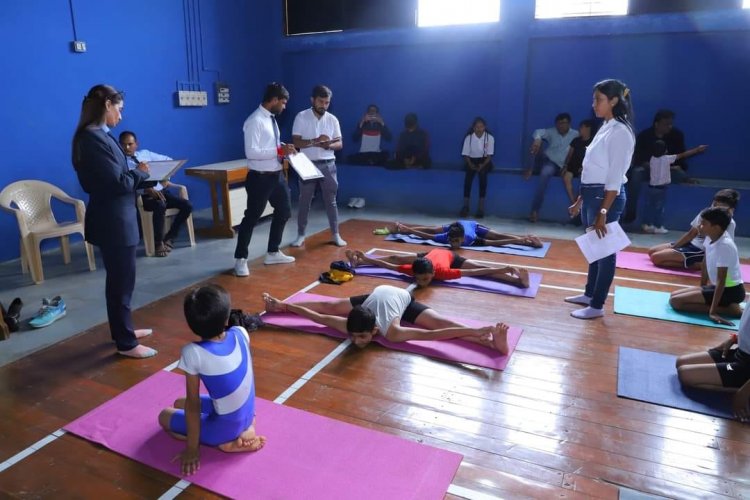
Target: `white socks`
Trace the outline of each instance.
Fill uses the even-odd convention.
[[[586,306],[590,305],[591,299],[592,298],[582,294],[579,295],[566,297],[563,301],[570,303],[582,305]]]
[[[590,307],[585,307],[585,308],[573,311],[571,311],[570,315],[575,318],[580,319],[592,319],[602,317],[605,315],[603,309],[597,309]]]

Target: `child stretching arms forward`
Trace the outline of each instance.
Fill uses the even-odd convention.
[[[745,293],[737,248],[733,240],[726,230],[730,223],[732,217],[725,208],[707,208],[701,212],[700,233],[706,236],[706,252],[701,279],[701,286],[678,290],[672,293],[669,304],[676,310],[690,312],[708,312],[710,318],[717,323],[729,325],[734,323],[721,317],[720,314],[741,317],[742,311],[739,304],[745,301]]]
[[[230,312],[230,298],[228,293],[218,285],[207,285],[189,292],[184,301],[184,310],[189,328],[203,340],[183,346],[178,368],[186,372],[186,397],[175,401],[173,407],[166,408],[159,415],[159,424],[173,436],[187,441],[186,449],[179,455],[182,474],[189,475],[200,469],[199,444],[216,447],[225,452],[255,452],[264,446],[266,438],[255,434],[255,390],[248,334],[244,328],[236,326],[225,329]],[[208,390],[209,395],[199,395],[201,380]]]

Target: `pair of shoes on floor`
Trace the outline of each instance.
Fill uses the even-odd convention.
[[[0,321],[5,324],[8,330],[8,333],[12,333],[18,331],[20,322],[20,313],[23,306],[23,302],[19,297],[13,299],[7,310],[6,310],[0,302]],[[1,325],[0,329],[2,329]],[[2,335],[1,331],[0,335]]]
[[[670,231],[668,229],[663,226],[659,226],[661,227],[654,227],[653,233],[656,234],[666,234]]]
[[[351,198],[347,206],[350,208],[364,208],[365,206],[365,199],[363,198]]]
[[[42,306],[36,315],[29,321],[29,325],[35,328],[40,328],[48,326],[66,315],[66,306],[64,301],[61,296],[57,296],[51,299],[44,298],[42,301]]]

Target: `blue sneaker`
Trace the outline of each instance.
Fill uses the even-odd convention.
[[[42,306],[36,316],[29,321],[29,325],[35,328],[41,328],[49,325],[66,315],[66,307],[64,301],[59,295],[51,299],[44,298],[42,301]]]

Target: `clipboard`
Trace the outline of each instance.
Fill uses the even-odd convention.
[[[146,181],[151,182],[162,182],[169,179],[171,177],[187,162],[186,158],[181,160],[150,161],[145,163],[149,164],[150,176]]]
[[[287,157],[291,166],[295,170],[302,180],[309,180],[325,177],[314,164],[302,151]]]
[[[629,246],[631,242],[622,228],[616,220],[615,222],[606,223],[607,233],[603,238],[599,238],[594,230],[587,228],[586,233],[575,238],[575,240],[584,256],[589,264],[620,251]]]

